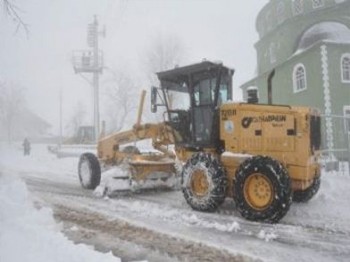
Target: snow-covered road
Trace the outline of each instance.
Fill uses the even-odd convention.
[[[273,225],[250,222],[241,218],[235,210],[233,201],[227,200],[216,213],[202,213],[191,210],[182,197],[181,192],[168,190],[146,191],[109,198],[96,196],[92,191],[84,190],[80,187],[76,172],[78,159],[74,158],[57,159],[54,155],[50,155],[43,145],[34,145],[31,157],[22,157],[20,149],[1,145],[0,154],[0,165],[5,173],[19,175],[24,179],[39,205],[51,207],[57,219],[65,221],[64,232],[74,240],[91,244],[101,251],[112,251],[124,261],[146,259],[150,261],[249,261],[253,260],[274,261],[348,261],[350,254],[350,210],[348,209],[350,200],[350,174],[323,173],[321,188],[317,196],[307,204],[293,204],[289,212],[279,224]]]

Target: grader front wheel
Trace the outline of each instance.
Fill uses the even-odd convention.
[[[235,199],[236,207],[244,218],[254,221],[260,221],[274,223],[278,222],[287,212],[292,202],[292,196],[291,183],[286,169],[277,161],[269,157],[257,156],[244,161],[236,172],[235,187]]]
[[[101,170],[99,162],[97,158],[94,154],[90,153],[86,153],[82,154],[79,160],[78,169],[78,173],[80,182],[83,188],[88,189],[94,189],[100,184],[101,176]]]

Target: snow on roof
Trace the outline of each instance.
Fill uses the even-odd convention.
[[[345,42],[350,43],[350,29],[343,24],[335,22],[322,22],[314,25],[305,31],[299,41],[297,50],[300,52],[300,50],[304,50],[310,47],[316,43],[323,40],[331,40],[331,41],[344,43]]]

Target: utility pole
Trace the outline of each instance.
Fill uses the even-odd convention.
[[[92,49],[86,50],[73,51],[73,66],[76,73],[93,73],[93,80],[91,84],[93,88],[93,118],[95,139],[97,143],[100,132],[99,107],[99,74],[103,72],[103,53],[99,49],[99,45],[98,41],[100,36],[105,36],[105,28],[103,31],[99,31],[99,26],[96,14],[95,14],[93,23],[88,24],[87,42],[88,46]]]
[[[100,74],[99,68],[99,64],[98,43],[98,23],[96,15],[94,17],[94,21],[93,23],[88,25],[88,45],[93,48],[93,66],[95,69],[93,72],[94,104],[94,118],[95,134],[95,138],[97,142],[100,132],[99,110],[99,72]]]
[[[59,115],[60,113],[59,119],[60,117],[59,122],[60,122],[59,125],[60,133],[59,144],[59,148],[61,148],[62,144],[63,131],[62,126],[62,102],[63,96],[62,98],[63,94],[61,93],[63,93],[62,89],[62,85],[61,83],[59,94],[59,101],[60,99],[59,104],[60,102],[59,107]]]

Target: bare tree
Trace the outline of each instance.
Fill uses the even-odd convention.
[[[159,86],[159,82],[157,78],[155,73],[158,72],[175,68],[177,66],[182,63],[185,57],[185,50],[184,46],[182,42],[177,36],[173,34],[168,34],[160,33],[153,37],[151,42],[148,48],[145,53],[145,57],[143,57],[145,68],[145,72],[147,73],[147,77],[151,86]],[[147,117],[153,118],[153,121],[164,121],[162,112],[160,112]],[[170,96],[169,98],[171,101],[172,99]]]
[[[158,81],[154,73],[161,71],[171,69],[178,65],[183,61],[185,52],[184,46],[179,38],[175,35],[160,33],[153,37],[153,40],[146,51],[146,55],[144,58],[145,69],[151,84],[156,85]]]
[[[12,135],[14,130],[14,124],[16,120],[19,116],[19,114],[24,107],[25,100],[23,90],[20,86],[12,83],[0,82],[0,127],[2,127],[0,131],[6,133],[7,139],[11,143],[13,138]]]
[[[109,119],[108,127],[108,131],[112,132],[116,132],[121,130],[125,125],[128,121],[130,116],[136,111],[138,105],[137,103],[139,95],[137,86],[134,80],[128,74],[124,72],[111,70],[112,74],[112,78],[107,81],[108,85],[105,93],[108,99],[106,109],[107,110],[106,114]],[[134,119],[132,119],[129,124],[131,125]]]
[[[2,7],[6,13],[10,16],[17,25],[16,30],[17,33],[20,28],[23,28],[27,34],[29,33],[28,26],[22,19],[19,13],[23,11],[16,5],[14,0],[1,0],[0,3],[2,3]]]

